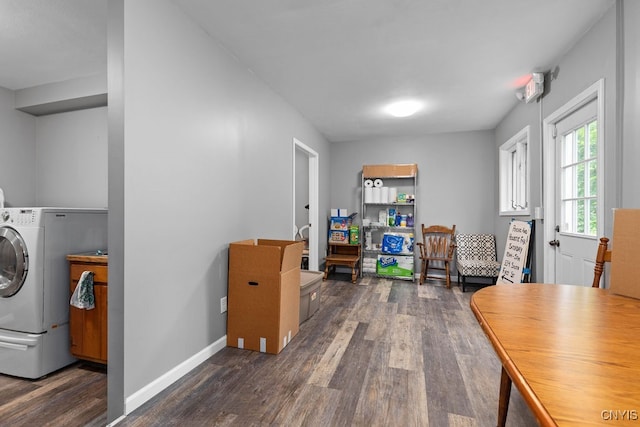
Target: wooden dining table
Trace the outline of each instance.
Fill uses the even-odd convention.
[[[471,308],[502,363],[497,426],[505,426],[511,387],[514,383],[541,426],[640,426],[640,300],[614,294],[605,289],[569,285],[528,283],[524,284],[501,284],[479,290],[471,298]]]

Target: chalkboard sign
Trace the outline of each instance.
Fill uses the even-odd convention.
[[[529,251],[532,240],[532,234],[533,222],[514,220],[510,223],[502,264],[497,283],[520,283],[524,282],[525,275],[529,275],[530,271],[529,267],[530,261],[530,255]]]

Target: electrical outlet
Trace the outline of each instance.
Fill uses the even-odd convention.
[[[220,299],[220,307],[221,313],[223,313],[227,312],[227,298],[226,296]]]

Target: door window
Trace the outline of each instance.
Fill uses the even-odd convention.
[[[597,236],[597,176],[598,172],[597,145],[598,140],[597,129],[597,121],[593,119],[586,122],[562,135],[561,142],[561,162],[560,166],[561,182],[560,186],[561,192],[561,231],[568,233],[591,236]]]

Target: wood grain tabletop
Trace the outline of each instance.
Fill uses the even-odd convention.
[[[510,285],[505,284],[481,289],[471,298],[471,308],[493,346],[505,369],[542,425],[577,426],[613,425],[617,426],[640,425],[640,300],[615,295],[604,289],[578,286],[547,284],[532,284]]]

